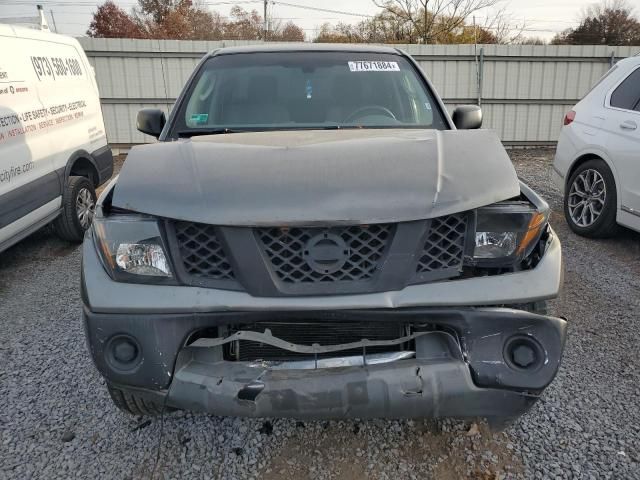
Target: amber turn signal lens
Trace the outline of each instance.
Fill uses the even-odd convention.
[[[106,233],[103,225],[98,222],[94,222],[93,226],[95,233],[95,239],[104,260],[108,263],[108,267],[113,270],[115,266],[115,262],[112,256],[108,246],[106,242]]]
[[[541,232],[541,229],[546,225],[547,215],[544,213],[536,212],[532,217],[529,223],[527,231],[523,237],[517,251],[517,254],[521,254],[526,251],[530,244],[538,238]]]

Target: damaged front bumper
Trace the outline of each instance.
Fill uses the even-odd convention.
[[[561,319],[506,308],[462,308],[434,309],[426,308],[308,312],[278,312],[278,321],[351,322],[398,322],[412,326],[407,336],[379,342],[366,340],[340,345],[296,344],[273,335],[261,325],[273,320],[274,312],[226,312],[191,314],[137,315],[94,313],[85,307],[84,318],[92,356],[102,375],[114,385],[135,390],[171,407],[233,416],[288,417],[303,419],[342,418],[473,417],[513,418],[527,411],[555,376],[560,364],[567,324]],[[270,345],[306,356],[304,361],[278,362],[230,360],[224,353],[224,346],[241,340]],[[124,337],[135,339],[141,358],[132,370],[114,368],[109,349],[114,339]],[[534,353],[529,364],[514,362],[513,349],[528,344]],[[391,355],[366,352],[382,345],[411,345],[410,350]],[[345,356],[340,352],[361,350],[361,354]],[[233,325],[239,326],[234,334],[225,333]]]
[[[468,368],[462,361],[417,359],[360,367],[351,367],[310,370],[286,370],[265,368],[258,366],[234,365],[231,361],[220,364],[196,361],[179,370],[169,391],[168,404],[182,408],[213,413],[217,415],[264,417],[288,417],[302,419],[456,417],[466,416],[515,417],[525,412],[536,400],[537,396],[522,392],[479,388],[474,384]]]

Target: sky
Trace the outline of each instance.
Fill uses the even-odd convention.
[[[303,28],[308,39],[312,39],[320,25],[326,22],[335,23],[340,22],[355,23],[380,11],[372,0],[285,0],[281,2],[270,0],[269,17],[284,22],[291,20]],[[583,0],[504,0],[500,5],[505,6],[514,22],[526,24],[525,35],[549,40],[558,32],[578,24],[581,11],[591,2]],[[85,35],[92,15],[101,1],[93,0],[0,0],[0,17],[34,16],[37,2],[42,4],[50,26],[53,30],[54,21],[59,33],[76,36]],[[257,9],[262,15],[263,7],[263,0],[239,0],[235,1],[213,0],[200,0],[200,4],[218,12],[226,16],[233,5],[237,4],[247,10]],[[128,11],[137,4],[136,0],[114,0],[116,4]],[[486,17],[491,15],[493,9],[477,12],[477,20],[479,24],[484,23]],[[640,0],[628,0],[636,14],[640,16]],[[297,8],[292,5],[331,10],[336,12],[314,10],[307,8]]]

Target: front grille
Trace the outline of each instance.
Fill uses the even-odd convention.
[[[178,279],[187,285],[245,291],[255,296],[358,294],[402,289],[409,284],[417,284],[456,277],[461,273],[465,252],[465,243],[470,216],[467,212],[440,217],[430,220],[402,223],[316,227],[250,227],[236,228],[176,220],[167,222],[167,232]],[[416,237],[423,235],[423,239],[415,252]],[[409,267],[411,271],[410,278],[402,277]]]
[[[337,322],[324,322],[300,321],[295,323],[287,322],[274,322],[235,326],[228,331],[230,335],[240,330],[247,330],[263,332],[267,329],[271,330],[272,335],[292,343],[311,346],[315,343],[324,346],[358,342],[365,338],[369,340],[392,340],[406,335],[406,326],[397,323],[371,322],[366,323],[349,321]],[[250,361],[259,360],[270,360],[274,361],[309,358],[309,355],[293,352],[262,343],[242,340],[227,345],[225,355],[228,360]],[[362,348],[319,354],[317,358],[337,357],[363,354]],[[367,354],[404,350],[403,345],[369,347],[365,350]]]
[[[215,227],[211,225],[189,222],[175,222],[174,227],[182,263],[187,274],[196,277],[217,280],[234,280],[235,276],[231,266],[228,261],[225,251],[218,239]]]
[[[468,214],[454,214],[436,218],[432,220],[429,232],[418,262],[416,266],[416,273],[419,274],[451,269],[461,269],[463,261],[468,218]]]
[[[290,284],[347,281],[366,281],[372,278],[376,272],[392,237],[393,225],[388,224],[365,225],[325,228],[312,227],[308,228],[258,228],[257,234],[273,271],[281,281]],[[335,258],[320,258],[314,262],[312,247],[317,246],[321,248],[324,240],[330,244],[332,248],[341,250],[336,252]]]

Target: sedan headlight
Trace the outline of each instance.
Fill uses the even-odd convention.
[[[137,283],[173,283],[173,275],[170,263],[158,224],[156,220],[143,217],[128,215],[117,215],[106,218],[96,218],[93,224],[94,241],[103,263],[110,276],[117,281]]]
[[[537,209],[528,202],[505,202],[478,209],[477,216],[475,239],[475,244],[472,263],[481,266],[499,266],[515,264],[530,254],[545,229],[548,219],[548,208],[543,210]]]

